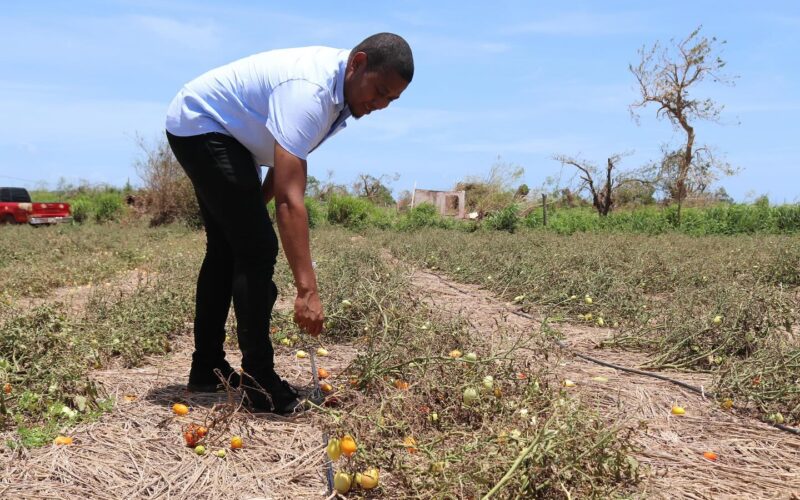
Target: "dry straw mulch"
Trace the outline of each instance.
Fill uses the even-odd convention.
[[[6,447],[0,448],[0,498],[294,498],[325,498],[327,491],[324,471],[321,415],[310,414],[291,419],[268,415],[251,415],[239,409],[227,395],[189,395],[184,388],[190,362],[190,338],[178,339],[171,355],[144,360],[143,368],[102,370],[92,374],[116,401],[116,409],[96,422],[69,430],[76,443],[70,446],[13,451]],[[756,421],[718,408],[715,402],[669,383],[600,366],[565,354],[545,359],[531,358],[528,363],[548,363],[557,379],[569,378],[578,384],[571,391],[612,423],[635,429],[634,439],[639,448],[636,458],[650,470],[640,489],[641,497],[728,498],[796,498],[800,487],[800,439]],[[513,314],[515,308],[477,287],[457,284],[433,273],[417,271],[411,279],[430,305],[446,314],[463,316],[481,336],[500,349],[511,337],[539,332],[540,321]],[[209,453],[201,457],[183,445],[181,429],[191,421],[202,423],[221,411],[233,413],[208,434],[208,451],[227,448],[231,435],[241,435],[246,447],[221,459]],[[558,328],[574,349],[611,362],[634,367],[646,361],[642,355],[606,349],[588,352],[609,330],[559,324]],[[309,360],[296,360],[291,350],[279,349],[276,359],[280,372],[293,383],[310,383]],[[352,346],[328,345],[331,356],[320,361],[336,375],[357,355]],[[709,384],[707,376],[673,372],[673,377],[698,386]],[[175,417],[170,410],[173,402],[184,401],[193,408],[188,417]],[[669,410],[674,402],[687,407],[686,416],[672,416]],[[716,463],[702,458],[704,450],[720,454]],[[592,380],[596,376],[606,377],[608,382]],[[238,356],[233,352],[230,359],[235,366]]]
[[[786,433],[761,422],[721,409],[716,401],[667,382],[598,365],[570,355],[567,350],[558,356],[559,348],[553,347],[557,355],[547,360],[531,358],[528,362],[536,364],[548,363],[558,383],[567,378],[577,383],[570,391],[611,423],[634,429],[633,437],[638,449],[635,457],[649,470],[639,492],[647,498],[800,498],[800,437]],[[501,301],[480,287],[456,283],[440,275],[417,269],[411,280],[429,305],[452,315],[460,315],[468,321],[476,334],[489,338],[499,350],[510,338],[538,333],[541,327],[541,318],[533,319],[515,314],[517,307]],[[646,358],[640,354],[609,349],[593,350],[594,346],[610,334],[611,330],[577,325],[562,324],[554,326],[572,348],[596,358],[626,367],[636,367],[645,363]],[[658,372],[698,387],[708,386],[711,377],[701,374]],[[686,416],[671,415],[672,405],[678,403],[686,408]],[[713,463],[702,456],[707,451],[718,453],[718,460]]]
[[[94,499],[155,498],[241,499],[246,498],[325,498],[327,491],[323,458],[323,440],[317,415],[308,414],[293,418],[247,413],[225,394],[190,394],[184,388],[189,369],[191,348],[189,337],[178,340],[171,356],[146,360],[143,368],[97,371],[92,374],[116,401],[115,409],[96,422],[77,426],[68,432],[74,439],[74,445],[15,451],[0,447],[0,498],[90,498]],[[182,429],[191,422],[206,423],[221,412],[229,412],[224,422],[209,431],[206,454],[200,457],[183,444]],[[297,360],[289,349],[283,349],[275,356],[279,372],[294,384],[309,385],[311,380],[309,360]],[[330,345],[330,357],[317,359],[334,374],[340,373],[355,355],[355,350],[347,346]],[[174,402],[185,402],[192,409],[188,416],[176,417],[171,409]],[[237,452],[229,449],[230,438],[235,435],[243,437],[245,447]],[[226,448],[227,455],[221,459],[210,452]],[[229,352],[229,358],[235,367],[238,362],[237,352]]]

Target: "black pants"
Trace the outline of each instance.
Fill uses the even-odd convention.
[[[216,366],[224,359],[225,326],[232,298],[237,322],[237,333],[242,356],[242,368],[254,377],[274,371],[273,347],[269,338],[270,317],[277,295],[277,288],[272,280],[278,249],[278,241],[265,205],[255,164],[250,152],[234,138],[216,132],[188,137],[178,137],[167,133],[169,143],[176,157],[190,178],[195,190],[206,231],[207,242],[206,251],[197,282],[194,330],[195,348],[193,363]]]

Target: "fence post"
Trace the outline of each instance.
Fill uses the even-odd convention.
[[[547,195],[543,193],[542,196],[543,217],[543,226],[547,226]]]

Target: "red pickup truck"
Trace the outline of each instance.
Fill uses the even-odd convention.
[[[33,203],[27,189],[14,187],[0,187],[0,224],[25,224],[38,225],[71,222],[72,218],[69,204],[61,202],[49,203]]]

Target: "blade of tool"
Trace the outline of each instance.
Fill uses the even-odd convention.
[[[328,494],[332,494],[334,489],[334,473],[331,459],[327,454],[327,446],[329,442],[329,437],[327,433],[323,433],[323,443],[326,450],[325,457],[326,477],[328,485]],[[319,376],[316,365],[315,354],[315,349],[309,348],[313,383],[314,383],[314,387],[312,397],[316,397],[321,396],[321,391],[319,381]],[[312,268],[316,270],[316,261],[312,261]]]
[[[327,448],[329,441],[329,437],[327,433],[323,433],[323,443],[326,449],[325,456],[326,477],[328,485],[328,495],[332,494],[334,489],[334,474],[332,462],[330,458],[327,453]]]
[[[312,394],[312,398],[319,398],[322,393],[320,388],[319,379],[315,358],[315,351],[314,347],[309,349],[310,356],[312,375],[314,386]],[[312,261],[312,269],[316,270],[316,261]]]
[[[322,392],[320,387],[318,370],[317,369],[315,358],[315,351],[312,347],[309,351],[310,351],[310,356],[312,376],[314,386],[312,392],[310,399],[318,399],[322,396]]]

